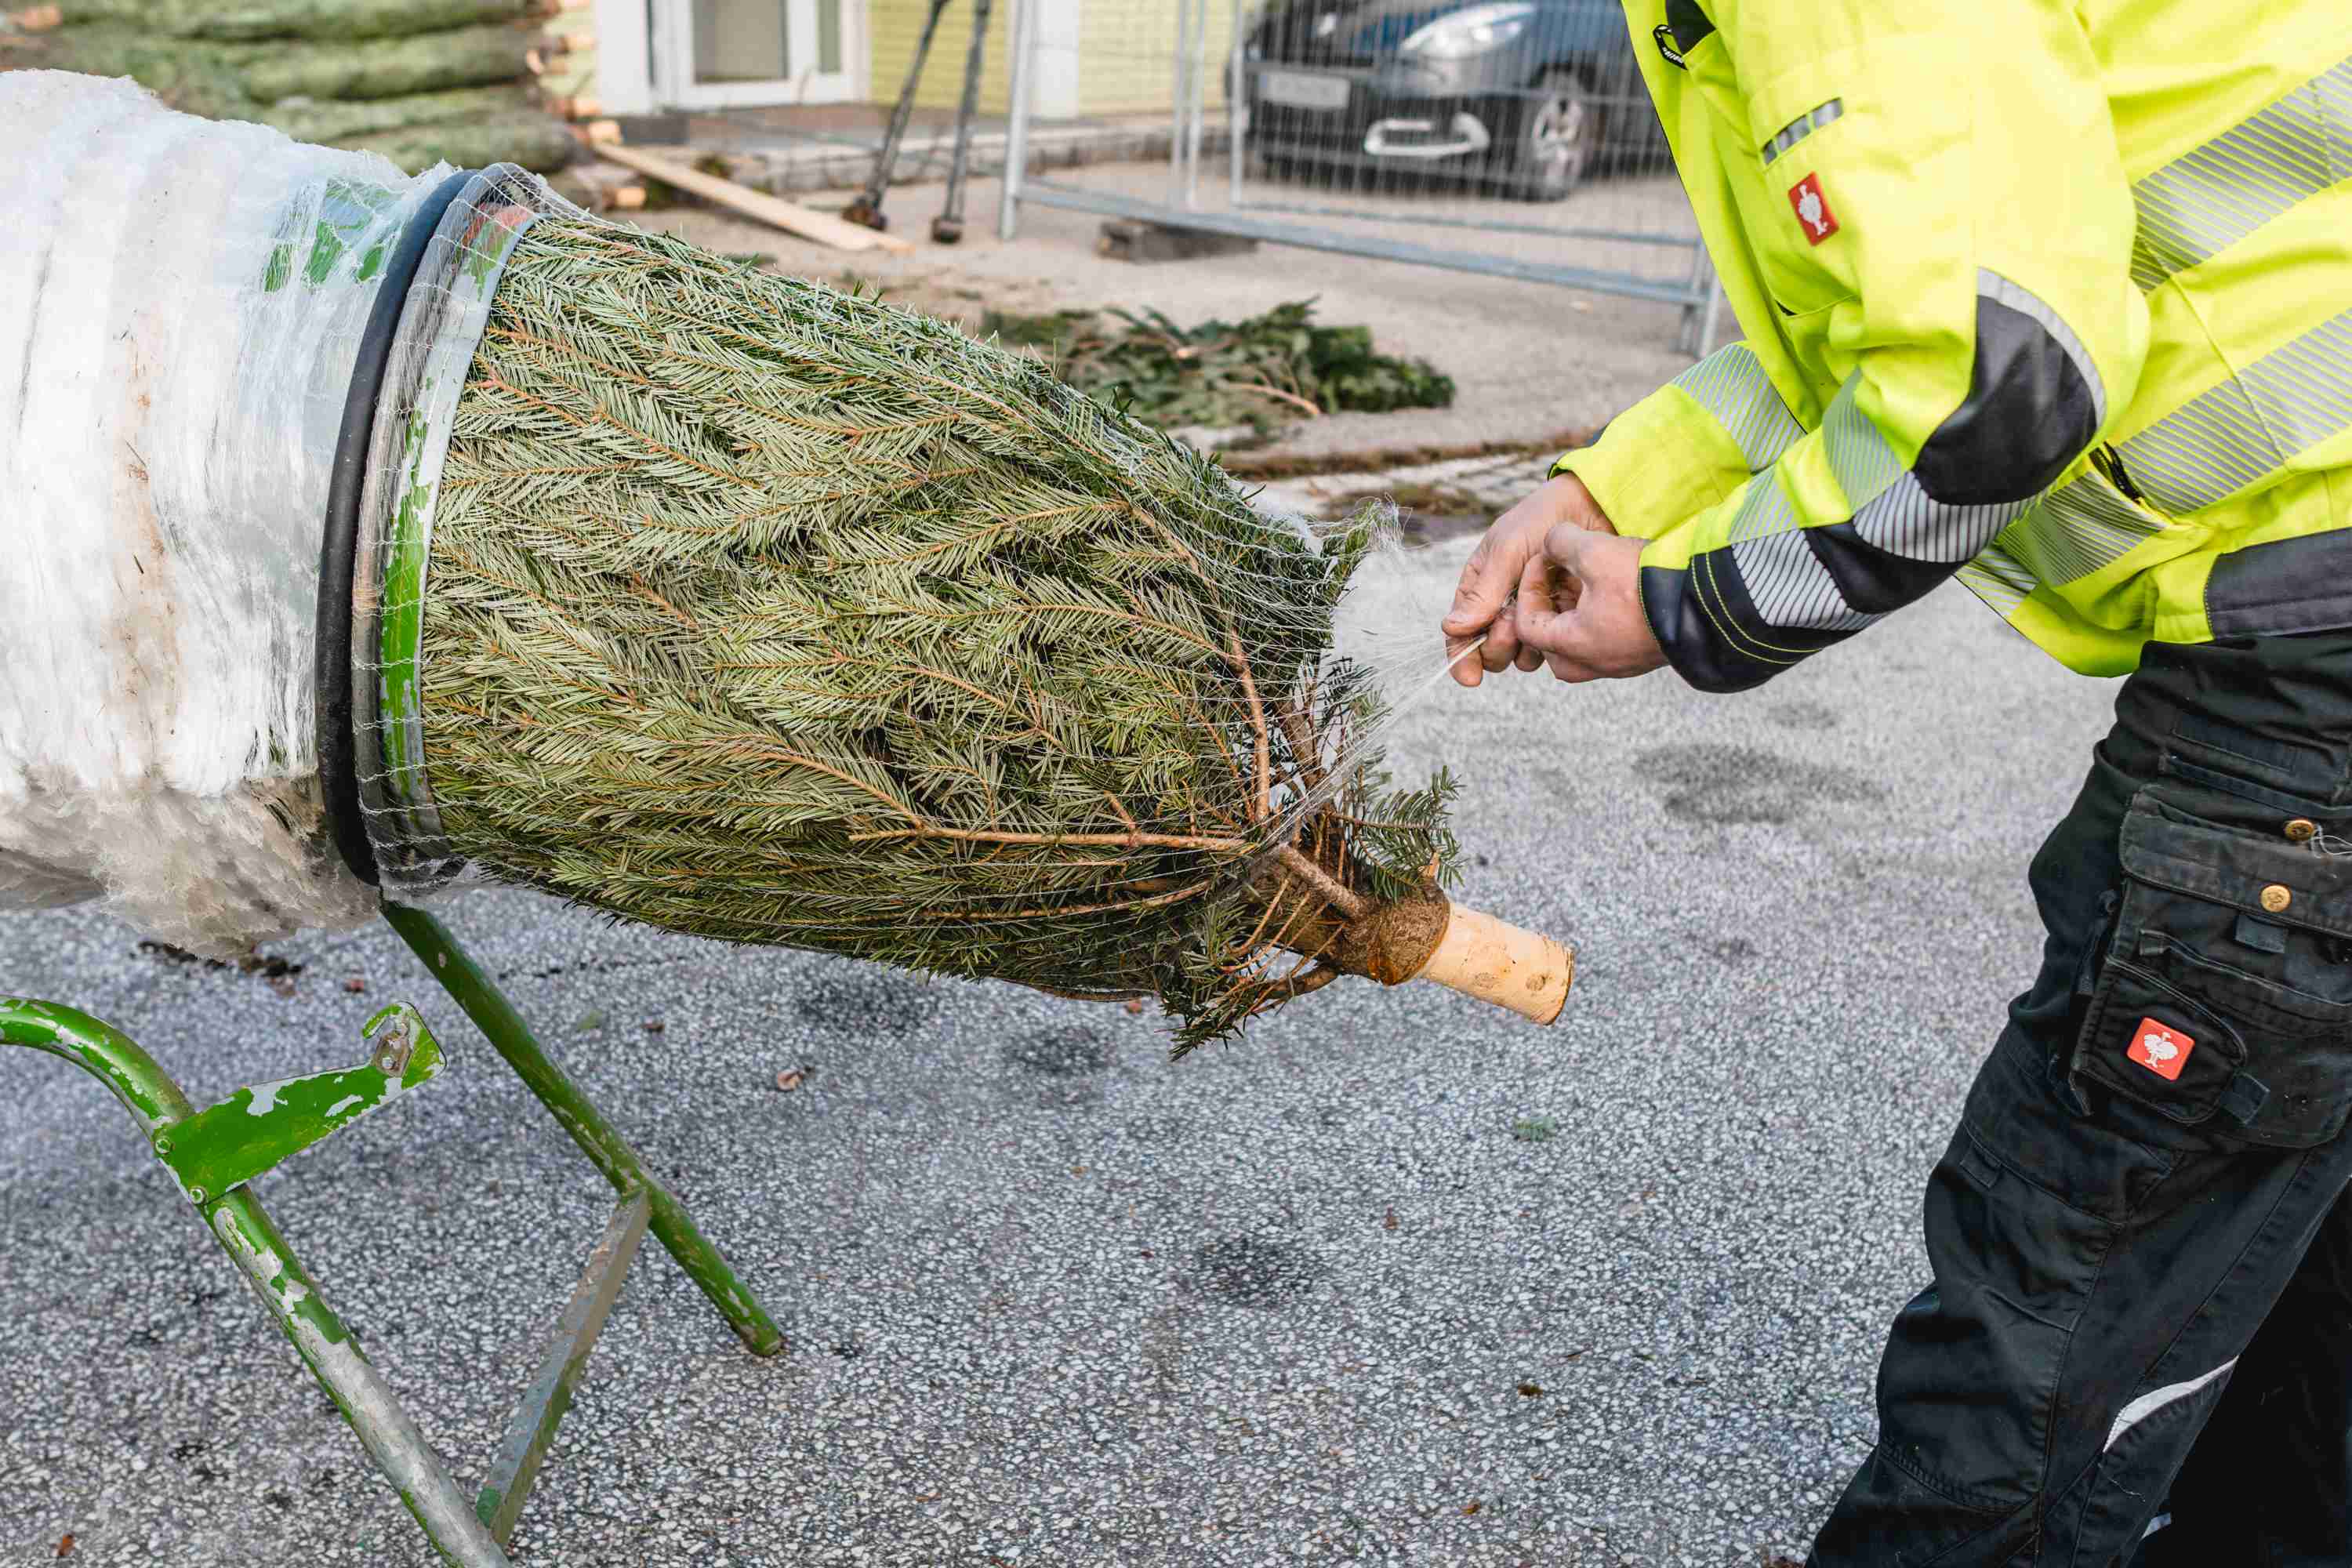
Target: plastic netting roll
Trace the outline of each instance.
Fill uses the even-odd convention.
[[[381,158],[303,145],[260,126],[205,121],[165,110],[133,83],[50,72],[0,73],[0,138],[11,148],[11,222],[0,227],[0,474],[10,560],[0,574],[0,906],[43,906],[100,897],[149,936],[222,957],[300,928],[350,926],[373,913],[373,897],[326,848],[317,774],[313,668],[320,521],[355,351],[390,247],[446,168],[412,179]]]

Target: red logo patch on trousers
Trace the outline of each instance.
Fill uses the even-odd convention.
[[[2126,1052],[2128,1058],[2169,1081],[2177,1079],[2196,1043],[2192,1037],[2144,1016]]]
[[[1817,174],[1809,174],[1788,191],[1789,197],[1811,244],[1817,246],[1839,229],[1838,222],[1824,195]]]

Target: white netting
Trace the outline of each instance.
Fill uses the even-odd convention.
[[[196,951],[223,955],[300,927],[353,924],[373,907],[362,886],[331,861],[319,838],[312,673],[319,543],[336,427],[383,251],[440,171],[412,181],[379,157],[307,147],[259,126],[206,121],[166,110],[135,84],[51,72],[0,73],[0,141],[9,148],[9,220],[0,226],[0,480],[11,558],[0,576],[0,905],[41,905],[101,896],[143,931]]]
[[[383,896],[409,902],[483,880],[482,873],[446,841],[427,783],[418,680],[423,660],[420,594],[427,590],[433,524],[441,501],[441,470],[465,381],[514,239],[541,213],[584,217],[540,179],[508,164],[474,175],[437,221],[409,289],[378,398],[357,537],[351,656],[360,804]]]

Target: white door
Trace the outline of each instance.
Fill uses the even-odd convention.
[[[657,95],[671,107],[692,108],[836,102],[859,97],[864,53],[863,0],[654,0],[660,37],[656,58]]]

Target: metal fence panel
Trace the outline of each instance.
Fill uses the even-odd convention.
[[[1640,71],[1619,0],[1014,0],[1013,114],[1001,226],[1009,236],[1025,202],[1680,304],[1684,348],[1697,353],[1714,331],[1713,276]],[[1160,117],[1169,128],[1165,176],[1130,166],[1049,173],[1026,154],[1030,128],[1075,110],[1086,118]],[[1040,82],[1050,80],[1055,101],[1041,114]]]

